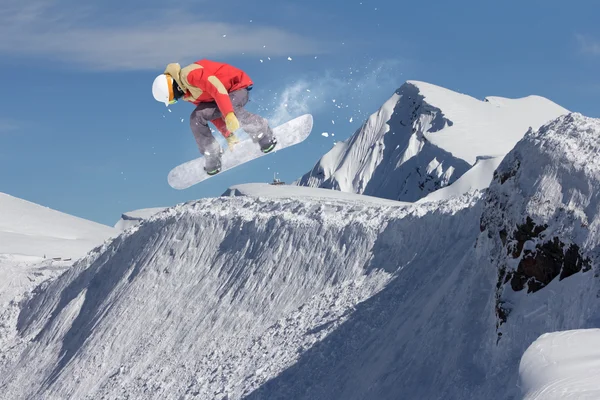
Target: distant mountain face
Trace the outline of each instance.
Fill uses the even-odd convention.
[[[508,152],[530,127],[537,127],[569,111],[544,98],[533,96],[521,99],[507,99],[496,97],[488,97],[483,101],[423,82],[409,81],[396,91],[377,113],[373,114],[356,133],[345,142],[340,142],[318,162],[312,170],[297,181],[297,185],[332,189],[403,201],[416,201],[430,193],[453,183],[474,165],[478,157],[502,156]]]
[[[109,238],[117,235],[118,231],[110,227],[70,215],[24,200],[0,192],[0,254],[15,254],[29,256],[46,257],[76,258],[80,257]]]

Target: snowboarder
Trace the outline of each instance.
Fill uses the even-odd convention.
[[[167,66],[164,72],[154,79],[152,90],[155,99],[167,105],[176,103],[179,98],[197,105],[190,117],[190,126],[200,151],[205,158],[205,170],[208,175],[217,174],[221,169],[221,158],[223,151],[217,140],[213,136],[208,125],[210,121],[226,139],[230,150],[238,141],[235,132],[241,127],[261,149],[265,153],[272,151],[277,143],[267,120],[244,109],[249,99],[249,92],[252,88],[253,82],[245,72],[228,64],[203,59],[183,68],[177,63],[172,63]]]

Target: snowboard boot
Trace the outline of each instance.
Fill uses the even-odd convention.
[[[213,152],[206,152],[204,156],[205,158],[205,164],[204,169],[207,174],[211,176],[216,174],[220,172],[222,167],[221,160],[222,152],[222,148],[218,150]]]
[[[263,135],[263,136],[259,138],[258,143],[263,153],[268,153],[272,151],[276,146],[277,144],[277,140],[270,131],[270,135]]]

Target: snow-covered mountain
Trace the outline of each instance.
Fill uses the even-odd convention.
[[[600,120],[587,118],[579,114],[568,114],[544,126],[536,132],[530,131],[512,152],[508,154],[498,168],[486,199],[485,209],[481,219],[480,245],[490,249],[489,256],[490,262],[498,272],[496,288],[496,316],[499,337],[512,336],[512,330],[527,331],[531,342],[536,338],[535,334],[560,330],[592,327],[600,323],[600,309],[598,305],[598,281],[591,271],[598,262],[600,238],[600,161],[598,157],[600,150]],[[584,271],[578,278],[560,286],[574,285],[570,291],[556,294],[559,281]],[[539,307],[532,315],[529,309],[523,310],[523,303],[529,304],[539,301]],[[541,291],[539,296],[526,296]],[[551,290],[541,290],[551,286]]]
[[[144,220],[149,218],[165,209],[165,207],[157,207],[155,208],[151,208],[141,209],[124,213],[121,216],[120,220],[115,224],[115,228],[119,230],[119,231],[123,231],[128,229],[139,224]]]
[[[338,142],[331,151],[324,155],[314,168],[300,179],[296,184],[304,186],[327,188],[403,201],[416,201],[434,191],[452,184],[476,164],[476,159],[503,156],[512,149],[531,126],[535,129],[569,111],[544,98],[535,96],[518,99],[487,97],[484,101],[423,82],[408,81],[345,142]]]
[[[489,190],[441,200],[410,204],[302,187],[242,185],[228,191],[235,196],[189,202],[160,212],[95,250],[23,303],[14,334],[3,345],[0,358],[0,398],[251,399],[515,399],[545,389],[558,369],[521,370],[522,387],[518,386],[519,366],[538,362],[524,351],[544,333],[600,326],[598,262],[600,162],[600,121],[570,113],[526,135],[499,165]],[[582,390],[562,382],[564,390]]]
[[[44,257],[78,258],[82,256],[94,247],[101,244],[107,239],[117,235],[118,231],[113,228],[44,207],[0,192],[0,254],[7,254]]]

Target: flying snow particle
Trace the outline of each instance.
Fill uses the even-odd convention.
[[[335,121],[333,120],[332,119],[332,124],[336,125],[335,124]]]
[[[292,61],[292,58],[290,57],[288,57],[288,61]]]
[[[349,121],[351,124],[353,121],[353,117],[351,117]]]
[[[226,38],[227,35],[225,34],[221,37]]]
[[[331,135],[332,137],[336,135],[334,134],[333,132]]]
[[[263,63],[265,61],[261,59],[260,58],[260,62]]]
[[[324,132],[323,131],[322,136],[326,137],[330,137],[329,136],[328,132]]]

